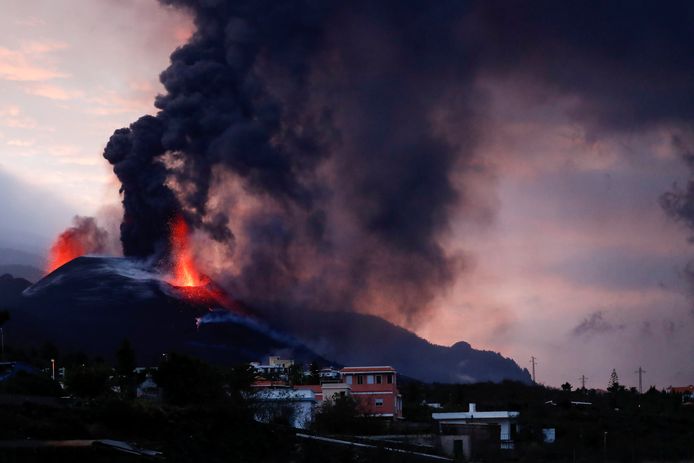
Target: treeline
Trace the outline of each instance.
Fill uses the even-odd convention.
[[[668,393],[652,387],[642,394],[633,388],[628,389],[616,382],[606,391],[587,389],[574,389],[566,384],[560,389],[514,382],[463,384],[426,384],[415,382],[400,383],[404,401],[404,414],[408,419],[426,422],[431,420],[431,413],[437,411],[467,411],[470,403],[476,403],[478,411],[502,410],[519,411],[519,430],[514,437],[516,449],[508,455],[519,461],[583,461],[588,462],[604,460],[635,462],[648,459],[658,461],[693,460],[694,453],[694,404],[683,402],[681,395]],[[556,438],[554,443],[544,443],[543,429],[554,429]],[[441,409],[431,409],[425,402],[441,404]]]

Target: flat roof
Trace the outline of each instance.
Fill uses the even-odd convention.
[[[432,413],[432,418],[435,420],[459,420],[482,419],[514,418],[519,416],[519,412],[515,411],[478,411],[473,413],[467,412],[456,412],[436,413]]]
[[[315,401],[315,397],[314,392],[308,389],[303,389],[299,390],[295,389],[261,389],[254,393],[254,398],[261,401]]]
[[[397,371],[391,366],[364,366],[362,367],[345,367],[340,370],[343,373],[354,373],[367,372],[371,373],[376,372],[384,372],[393,373]]]

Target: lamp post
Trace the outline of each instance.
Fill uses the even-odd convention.
[[[51,361],[52,379],[55,380],[55,359],[52,358]]]

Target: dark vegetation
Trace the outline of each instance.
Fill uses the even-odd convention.
[[[508,455],[519,461],[581,461],[590,462],[603,460],[632,462],[643,461],[691,461],[694,457],[694,403],[684,402],[681,395],[660,391],[653,387],[642,395],[634,388],[628,389],[618,383],[611,385],[608,391],[573,389],[569,383],[558,389],[537,385],[530,386],[514,382],[465,384],[424,384],[416,382],[401,383],[401,392],[404,397],[404,415],[413,421],[429,421],[432,411],[467,411],[469,403],[476,403],[478,411],[497,410],[520,411],[520,431],[515,435],[516,450]],[[551,445],[543,443],[542,428],[555,428],[557,441]],[[432,410],[421,402],[440,402],[443,410]],[[572,402],[589,402],[589,404],[572,404]]]
[[[246,394],[255,374],[248,366],[220,368],[181,354],[171,353],[162,358],[157,370],[151,373],[164,392],[161,403],[134,399],[135,385],[142,381],[145,373],[135,374],[136,354],[126,340],[117,349],[115,366],[80,353],[62,354],[55,346],[47,344],[28,353],[10,349],[6,353],[10,360],[22,360],[35,367],[34,372],[20,372],[0,383],[0,434],[5,439],[73,439],[110,438],[137,442],[140,446],[164,451],[168,461],[286,461],[313,461],[323,454],[323,461],[376,461],[377,456],[340,450],[325,455],[324,445],[313,441],[298,442],[291,429],[280,424],[267,425],[254,422],[251,402]],[[390,424],[364,416],[357,403],[348,396],[323,406],[315,419],[312,430],[321,434],[341,436],[393,433],[421,433],[432,431],[431,409],[422,402],[439,402],[445,411],[466,411],[470,402],[476,403],[479,410],[515,410],[520,412],[520,430],[515,436],[516,450],[502,457],[518,461],[596,461],[606,458],[611,461],[684,460],[693,458],[694,424],[694,407],[682,401],[682,397],[651,388],[643,394],[613,383],[608,392],[574,389],[569,384],[557,389],[514,382],[459,385],[427,384],[405,379],[400,385],[404,400],[406,422]],[[50,377],[50,358],[65,368],[64,391]],[[556,428],[556,442],[548,445],[542,442],[542,428]],[[383,460],[393,459],[392,455],[379,454]],[[38,401],[52,396],[53,402]],[[8,400],[19,394],[22,400]],[[573,402],[590,402],[576,406]],[[33,394],[37,400],[26,400]]]
[[[149,371],[163,392],[161,402],[135,399],[135,386],[145,379],[146,373],[135,374],[136,354],[126,339],[117,349],[115,365],[110,365],[100,358],[92,358],[82,353],[62,354],[56,346],[48,344],[28,352],[8,348],[8,359],[34,368],[31,373],[20,372],[0,383],[0,441],[96,439],[106,438],[134,442],[140,447],[162,451],[169,462],[274,462],[403,461],[371,450],[333,449],[317,442],[297,439],[294,431],[283,423],[265,424],[255,422],[253,418],[253,402],[247,394],[255,377],[255,371],[247,365],[223,368],[212,366],[198,359],[177,353],[170,353],[162,357],[157,369]],[[348,433],[360,428],[361,415],[353,402],[341,401],[333,407],[327,407],[315,430],[323,432]],[[65,368],[64,390],[51,378],[50,360]],[[0,461],[42,461],[12,454],[0,447]],[[70,453],[70,461],[90,461],[94,452]]]

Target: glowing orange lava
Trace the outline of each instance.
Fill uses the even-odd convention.
[[[188,225],[182,217],[178,216],[173,221],[171,227],[171,247],[173,262],[173,269],[172,267],[173,278],[170,283],[175,286],[184,287],[193,287],[202,286],[206,284],[205,280],[196,269],[191,251],[189,229]]]
[[[171,279],[167,282],[177,288],[181,296],[198,304],[208,305],[210,309],[220,306],[244,315],[246,310],[208,277],[198,271],[194,261],[190,240],[190,231],[188,225],[182,217],[178,216],[171,222],[171,249],[172,267]]]
[[[70,261],[85,254],[86,251],[80,239],[69,230],[60,234],[51,247],[46,268],[46,272],[49,273],[60,267]]]

